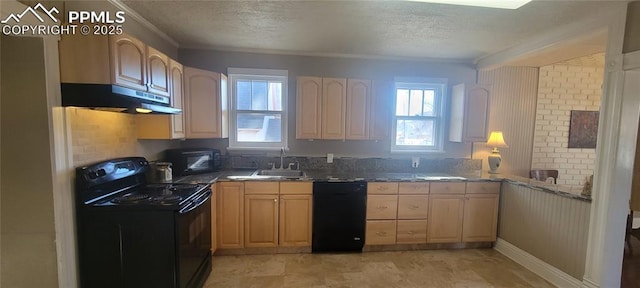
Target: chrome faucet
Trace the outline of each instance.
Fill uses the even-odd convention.
[[[280,169],[284,169],[283,162],[283,161],[285,154],[285,148],[283,147],[281,147],[280,152]]]

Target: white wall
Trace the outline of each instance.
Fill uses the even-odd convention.
[[[0,270],[0,287],[58,287],[58,278],[54,216],[53,182],[51,170],[50,139],[48,109],[46,99],[45,62],[43,50],[43,40],[39,38],[12,37],[0,35],[1,64],[0,133],[1,184],[2,198],[0,210],[0,252],[2,256]]]
[[[534,125],[538,77],[538,69],[531,67],[504,67],[487,71],[480,71],[478,77],[478,83],[489,86],[491,90],[489,131],[503,131],[504,138],[509,147],[500,149],[502,160],[499,172],[509,174],[527,177],[530,169],[532,144]],[[482,159],[484,170],[488,170],[487,158],[492,148],[482,143],[474,143],[473,159]]]
[[[552,169],[559,170],[558,184],[577,187],[582,187],[586,177],[593,174],[596,156],[595,149],[579,148],[568,148],[570,118],[571,110],[578,110],[599,111],[601,99],[604,73],[604,54],[598,54],[563,63],[541,67],[539,81],[534,143],[531,169]],[[592,58],[597,58],[595,62]]]

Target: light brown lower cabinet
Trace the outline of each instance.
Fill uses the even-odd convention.
[[[429,199],[429,209],[427,239],[428,243],[447,243],[470,242],[494,242],[497,238],[497,221],[499,200],[500,182],[468,182],[466,188],[466,194],[432,194]],[[448,189],[446,193],[460,189]]]
[[[245,232],[244,247],[276,247],[278,243],[278,195],[245,195],[244,203],[245,219],[244,228]]]
[[[396,219],[397,215],[398,203],[398,195],[367,195],[367,202],[366,219],[372,219],[379,220],[383,219],[387,220]]]
[[[465,195],[430,195],[429,206],[427,241],[429,243],[455,243],[461,241],[462,231],[462,224],[464,212],[464,201]]]
[[[240,182],[218,182],[216,210],[217,216],[217,248],[244,248],[244,232],[243,228],[244,218],[244,183]]]
[[[397,244],[423,244],[427,242],[427,220],[397,220],[397,231],[396,240]]]
[[[498,194],[467,194],[465,200],[462,241],[465,242],[494,242],[497,238],[497,222],[499,199]]]
[[[365,245],[377,245],[396,244],[396,220],[367,220],[366,227],[366,234]]]
[[[211,190],[212,188],[211,207],[211,242],[211,251],[212,255],[217,249],[217,237],[218,233],[217,228],[218,230],[217,219],[217,198],[218,190],[217,185],[212,185]]]
[[[279,237],[279,246],[311,246],[312,229],[312,195],[281,195],[280,198],[279,210],[280,214]]]

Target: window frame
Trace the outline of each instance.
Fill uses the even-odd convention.
[[[278,151],[283,147],[288,150],[288,116],[289,112],[288,101],[288,70],[264,69],[242,68],[228,68],[230,101],[229,108],[229,145],[228,150],[247,150]],[[237,110],[237,100],[236,89],[237,81],[247,80],[252,81],[258,80],[261,81],[274,81],[282,82],[281,111],[265,110]],[[281,140],[278,142],[254,142],[238,141],[238,135],[237,118],[238,114],[249,114],[254,113],[272,115],[280,115],[281,119]]]
[[[448,79],[444,78],[402,78],[396,77],[394,83],[392,122],[391,137],[391,147],[390,149],[392,153],[445,153],[444,147],[446,124],[446,112]],[[397,89],[430,90],[434,90],[434,116],[397,116],[397,104],[398,98]],[[434,120],[434,145],[397,145],[396,140],[398,120]]]

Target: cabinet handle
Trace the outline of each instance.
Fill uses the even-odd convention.
[[[386,187],[382,186],[378,186],[377,190],[382,191],[386,190]]]
[[[387,233],[383,231],[379,231],[381,232],[376,232],[376,235],[381,236],[386,236]]]
[[[386,209],[389,207],[387,206],[377,206],[378,209]]]
[[[407,234],[411,235],[415,233],[413,231],[409,231],[408,230]]]
[[[274,199],[274,203],[277,203],[278,200],[276,199]]]
[[[416,209],[421,208],[417,205],[411,205],[410,208],[412,209]]]

